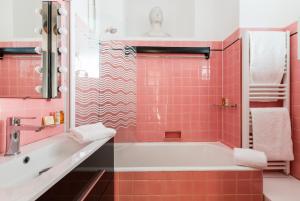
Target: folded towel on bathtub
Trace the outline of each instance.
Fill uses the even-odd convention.
[[[294,159],[293,152],[293,144],[291,136],[291,126],[290,117],[288,109],[284,108],[251,108],[252,119],[253,137],[253,145],[255,150],[262,151],[266,154],[269,161],[290,161]]]
[[[247,149],[235,148],[233,152],[234,158],[236,165],[250,167],[261,169],[263,169],[267,167],[267,158],[264,152],[256,151],[257,150]]]
[[[95,123],[97,124],[92,124],[81,126],[71,129],[71,133],[70,135],[72,138],[80,143],[85,143],[103,139],[113,137],[115,136],[116,132],[114,129],[109,128],[105,127],[102,123]]]

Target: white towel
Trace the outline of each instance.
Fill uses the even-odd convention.
[[[275,161],[279,160],[290,161],[294,159],[293,152],[293,146],[291,136],[291,124],[290,120],[289,111],[285,108],[252,108],[251,111],[252,117],[253,139],[254,149],[256,150],[265,152],[269,161],[275,160]]]
[[[81,126],[71,129],[71,133],[70,136],[74,139],[80,143],[85,143],[103,139],[115,136],[116,132],[115,130],[110,128],[106,128],[102,123],[95,123],[97,124],[92,124]]]
[[[280,84],[282,80],[284,72],[285,67],[287,62],[286,58],[287,52],[287,38],[286,32],[264,31],[258,32],[250,32],[250,84]]]
[[[259,169],[263,169],[267,167],[267,158],[264,152],[256,151],[257,150],[247,149],[235,148],[233,152],[234,158],[234,160],[237,165],[249,167],[257,168]]]

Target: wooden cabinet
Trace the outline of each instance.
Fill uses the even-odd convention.
[[[37,201],[114,201],[114,174],[113,170],[114,166],[114,152],[113,139],[103,146],[87,159],[61,180],[38,199]]]

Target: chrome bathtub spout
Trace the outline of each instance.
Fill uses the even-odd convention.
[[[39,132],[44,128],[42,127],[30,125],[21,125],[21,120],[24,119],[37,119],[34,117],[8,117],[6,121],[6,147],[5,156],[11,156],[16,155],[20,153],[20,132],[23,131],[32,131]]]

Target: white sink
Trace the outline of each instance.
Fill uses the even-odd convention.
[[[29,180],[33,179],[39,176],[40,172],[47,168],[51,168],[53,167],[74,153],[82,148],[84,146],[79,144],[70,138],[66,137],[62,137],[58,140],[52,140],[52,142],[45,143],[45,145],[38,148],[38,151],[34,151],[27,153],[23,150],[21,150],[21,154],[15,157],[10,157],[10,160],[5,161],[7,162],[0,163],[0,188],[4,188],[21,185],[25,182]]]
[[[21,148],[21,154],[10,157],[0,157],[0,200],[11,201],[17,201],[21,200],[27,201],[36,199],[54,185],[58,181],[71,171],[108,141],[110,139],[105,139],[88,144],[79,144],[65,134],[63,134],[58,136],[52,137],[42,141],[31,144]]]

